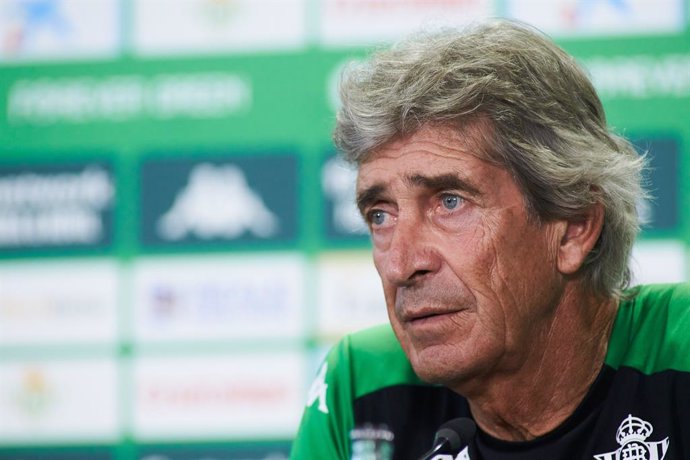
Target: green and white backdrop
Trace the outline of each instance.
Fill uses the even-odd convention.
[[[386,320],[378,281],[370,260],[368,239],[352,206],[353,173],[339,162],[330,141],[339,69],[348,61],[421,27],[464,24],[492,15],[527,20],[550,34],[587,67],[604,101],[611,125],[649,153],[652,167],[646,177],[655,198],[639,206],[650,222],[636,247],[634,267],[638,281],[688,281],[690,253],[690,36],[687,1],[667,0],[0,0],[0,460],[73,459],[277,459],[286,457],[317,365],[327,347],[347,331]]]

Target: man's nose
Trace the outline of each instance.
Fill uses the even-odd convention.
[[[376,258],[382,275],[390,283],[401,286],[408,286],[437,271],[441,264],[441,256],[432,244],[430,231],[422,218],[414,218],[410,216],[399,216],[388,246],[380,251]]]

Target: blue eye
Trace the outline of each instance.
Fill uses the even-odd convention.
[[[374,210],[370,212],[369,216],[369,220],[372,225],[382,225],[385,221],[386,217],[386,213],[384,211],[378,210]]]
[[[456,195],[447,194],[442,196],[442,203],[445,208],[449,210],[452,210],[458,207],[460,203],[461,198],[460,197]]]

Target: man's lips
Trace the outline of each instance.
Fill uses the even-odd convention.
[[[446,309],[448,308],[441,309],[435,308],[422,308],[420,309],[412,309],[407,311],[403,311],[400,316],[401,321],[407,323],[418,322],[425,320],[444,317],[456,314],[465,310],[462,308]]]

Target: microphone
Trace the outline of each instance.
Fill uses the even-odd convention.
[[[446,422],[437,430],[434,440],[432,448],[421,456],[419,460],[429,460],[440,454],[456,453],[464,446],[468,445],[470,441],[474,438],[476,431],[476,425],[474,421],[468,418],[460,417]]]

